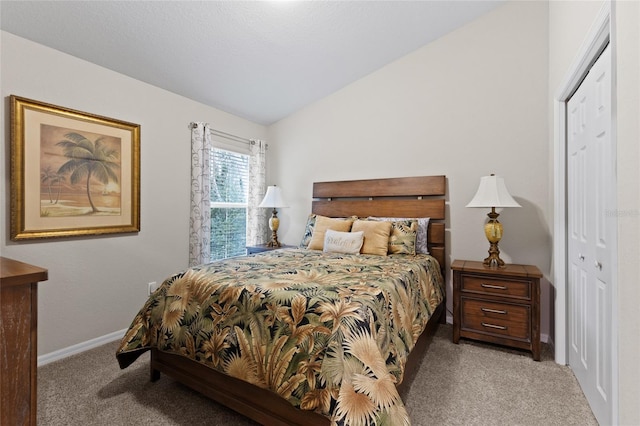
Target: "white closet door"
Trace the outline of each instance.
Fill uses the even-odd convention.
[[[612,351],[611,347],[612,301],[612,269],[615,265],[612,250],[612,237],[616,229],[614,186],[614,149],[611,139],[611,49],[607,47],[593,66],[580,86],[567,105],[568,110],[567,137],[568,230],[569,328],[569,362],[600,424],[611,424],[612,414]]]

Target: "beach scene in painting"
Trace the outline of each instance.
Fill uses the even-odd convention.
[[[41,124],[40,160],[40,217],[62,217],[95,215],[108,216],[121,215],[121,138],[50,125]]]

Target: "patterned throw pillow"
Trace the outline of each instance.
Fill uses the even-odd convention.
[[[326,252],[353,254],[359,254],[363,243],[363,232],[341,232],[328,229],[325,233],[325,237],[323,251]]]
[[[416,239],[416,254],[429,254],[428,247],[428,227],[430,218],[404,218],[382,217],[368,217],[368,220],[383,221],[416,220],[418,221],[418,229]]]
[[[390,254],[403,254],[416,255],[416,241],[418,229],[418,220],[400,220],[398,221],[392,221],[392,228],[388,243],[388,249]]]
[[[307,221],[302,239],[299,248],[307,248],[311,240],[316,220],[316,214],[310,214]]]

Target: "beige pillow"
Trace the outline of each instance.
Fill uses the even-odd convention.
[[[323,251],[333,253],[359,254],[363,243],[363,232],[341,232],[327,229],[325,233],[325,237]]]
[[[308,249],[313,250],[322,250],[324,245],[325,233],[327,229],[331,229],[335,231],[346,232],[350,231],[353,221],[350,219],[336,219],[323,216],[317,215],[311,239],[308,246]]]
[[[364,231],[364,240],[361,253],[366,254],[370,254],[382,256],[386,256],[388,251],[389,238],[392,226],[391,222],[380,222],[374,221],[356,220],[351,228],[351,232]]]

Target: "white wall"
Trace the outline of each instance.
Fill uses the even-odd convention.
[[[547,81],[548,23],[546,2],[516,2],[507,4],[273,125],[269,129],[269,141],[277,141],[269,151],[269,183],[279,184],[292,208],[281,211],[281,241],[296,245],[301,238],[306,217],[310,211],[312,182],[317,181],[443,174],[448,176],[448,259],[482,259],[487,256],[488,245],[482,227],[488,210],[464,208],[474,195],[481,176],[495,173],[505,177],[508,189],[524,208],[505,210],[499,217],[505,228],[505,235],[500,244],[503,260],[537,265],[545,274],[549,273],[551,256],[550,227],[546,217],[549,208],[548,187],[549,169],[547,103]],[[543,288],[542,333],[549,333],[550,305],[546,280]]]
[[[618,311],[618,352],[619,384],[618,388],[619,406],[619,425],[640,425],[640,406],[637,402],[640,398],[640,366],[637,361],[637,349],[640,345],[640,319],[637,314],[640,297],[638,282],[640,275],[640,196],[640,177],[638,171],[640,152],[638,145],[640,138],[639,120],[640,114],[640,32],[637,25],[640,20],[640,3],[636,1],[613,2],[612,17],[614,31],[612,35],[613,57],[616,69],[615,88],[616,97],[615,116],[617,139],[617,206],[611,209],[618,212],[618,256],[617,297],[614,301]],[[600,1],[554,2],[549,5],[549,72],[550,106],[553,95],[566,75],[602,5]]]
[[[640,221],[640,55],[640,2],[632,2],[617,2],[615,6],[615,39],[617,47],[617,147],[618,169],[617,195],[618,201],[618,245],[619,263],[618,268],[619,348],[619,372],[620,425],[640,425],[640,365],[637,351],[640,346],[640,317],[637,310],[640,305]]]
[[[39,287],[39,313],[38,353],[45,354],[126,328],[146,299],[148,281],[161,281],[170,274],[187,267],[188,261],[188,242],[190,167],[190,131],[187,127],[190,121],[210,122],[214,128],[244,137],[265,138],[266,128],[212,108],[2,31],[1,36],[1,55],[2,127],[6,143],[3,155],[0,211],[3,225],[0,229],[0,251],[2,256],[49,268],[49,280]],[[137,234],[88,238],[13,243],[9,239],[9,145],[8,98],[11,94],[83,111],[141,124],[141,232]]]

